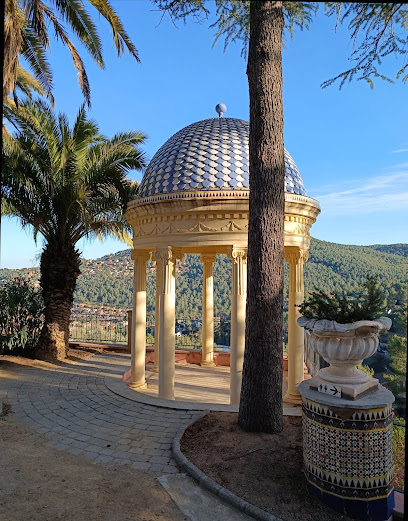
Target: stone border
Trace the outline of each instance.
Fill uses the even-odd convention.
[[[202,486],[219,497],[227,503],[253,518],[259,521],[282,521],[281,519],[247,502],[220,485],[210,478],[183,455],[180,449],[180,441],[186,430],[197,421],[205,416],[210,411],[206,410],[197,415],[187,426],[183,426],[178,432],[173,440],[172,447],[173,456],[176,462],[182,469]]]

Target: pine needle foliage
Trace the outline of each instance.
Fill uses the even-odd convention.
[[[224,38],[224,51],[230,43],[242,42],[242,48],[241,55],[246,58],[248,49],[250,24],[249,22],[250,0],[215,0],[216,8],[216,21],[209,26],[216,29],[213,47],[220,38]],[[210,15],[209,2],[205,0],[152,0],[163,13],[167,13],[174,22],[181,19],[185,24],[190,16],[195,22],[202,23],[208,19]],[[318,2],[283,2],[283,11],[285,23],[285,30],[292,38],[295,32],[295,28],[308,29],[318,9]]]
[[[317,289],[310,293],[309,297],[299,308],[302,315],[308,318],[321,320],[324,319],[334,321],[345,324],[363,320],[372,320],[379,317],[381,312],[384,308],[384,298],[380,289],[378,280],[378,276],[367,276],[366,280],[360,293],[354,298],[347,296],[343,291],[343,294],[335,293],[329,293]]]
[[[371,3],[325,2],[327,16],[336,16],[338,24],[347,24],[353,44],[353,50],[349,59],[356,63],[353,67],[326,81],[321,86],[325,88],[338,81],[340,90],[346,82],[351,82],[356,79],[366,81],[372,89],[374,85],[373,78],[380,78],[393,84],[394,80],[379,72],[383,59],[390,55],[399,56],[403,59],[403,63],[396,75],[396,80],[400,79],[404,82],[408,82],[408,37],[407,33],[408,27],[408,9],[406,3]]]
[[[384,58],[390,55],[400,56],[403,60],[402,67],[397,71],[396,78],[408,82],[408,38],[407,34],[408,24],[408,9],[405,3],[307,2],[282,2],[282,8],[285,22],[284,33],[292,38],[296,29],[309,29],[314,17],[318,11],[319,7],[324,6],[326,16],[335,18],[335,28],[343,24],[347,26],[354,47],[348,59],[355,64],[347,70],[324,82],[320,85],[325,88],[339,82],[340,89],[348,82],[355,80],[362,80],[367,82],[371,88],[375,87],[373,79],[380,78],[393,84],[394,80],[381,73],[380,69]],[[214,46],[220,38],[224,38],[224,49],[231,43],[242,42],[242,55],[246,58],[249,40],[249,0],[215,0],[217,20],[209,26],[216,29]],[[211,6],[208,0],[153,0],[160,10],[170,16],[174,23],[178,20],[185,22],[190,17],[197,22],[202,23],[209,19]]]

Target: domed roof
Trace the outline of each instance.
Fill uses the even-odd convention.
[[[192,124],[175,133],[156,153],[147,167],[140,186],[139,197],[143,197],[159,194],[191,190],[249,190],[249,123],[243,120],[232,118],[219,117],[203,120]],[[285,192],[302,195],[306,194],[300,174],[292,158],[285,148]]]

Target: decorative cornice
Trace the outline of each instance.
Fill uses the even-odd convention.
[[[137,206],[155,203],[163,201],[186,199],[229,199],[233,198],[240,199],[249,199],[249,190],[220,190],[218,191],[186,191],[155,195],[139,198],[131,202],[129,206]]]
[[[144,197],[136,199],[129,204],[129,208],[142,205],[151,204],[163,201],[186,199],[211,199],[215,200],[238,199],[249,199],[249,190],[224,190],[209,190],[172,192],[167,194],[161,194]],[[317,207],[320,211],[320,205],[318,201],[309,197],[295,194],[285,193],[285,201],[289,202],[304,203]]]

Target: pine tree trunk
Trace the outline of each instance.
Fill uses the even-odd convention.
[[[238,423],[244,430],[273,433],[281,432],[283,428],[282,407],[282,377],[283,363],[282,342],[284,255],[284,179],[285,175],[283,133],[282,62],[281,55],[283,22],[282,2],[258,1],[250,3],[250,39],[247,71],[250,95],[250,135],[249,139],[250,173],[249,223],[248,240],[248,283],[245,350],[241,397]]]
[[[46,244],[41,256],[40,270],[41,274],[40,281],[45,307],[45,321],[40,336],[36,352],[37,357],[46,360],[65,360],[68,347],[70,318],[76,281],[80,273],[80,256],[73,244],[65,245]]]

